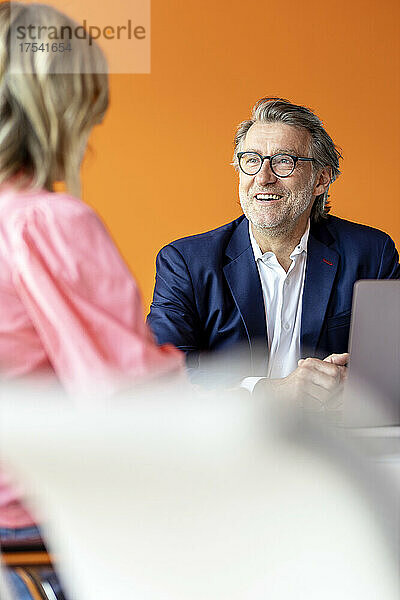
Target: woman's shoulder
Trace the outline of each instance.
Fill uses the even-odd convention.
[[[77,198],[63,193],[53,193],[40,190],[28,190],[16,193],[14,189],[8,200],[0,192],[0,203],[3,203],[4,214],[0,214],[0,247],[6,251],[6,255],[11,263],[29,265],[30,270],[34,261],[36,270],[39,265],[45,265],[48,272],[56,273],[57,278],[78,283],[82,280],[91,281],[95,272],[100,276],[112,274],[114,278],[118,276],[125,278],[129,273],[120,256],[118,251],[102,221],[90,207]],[[10,205],[8,211],[4,209],[5,201]]]
[[[13,186],[5,186],[0,186],[0,208],[2,211],[17,212],[31,212],[39,208],[56,213],[65,213],[78,214],[93,213],[92,209],[78,198],[63,192],[52,192],[44,189],[28,188],[23,189]]]
[[[67,226],[71,228],[71,224],[81,227],[88,223],[92,226],[94,220],[100,225],[100,221],[93,209],[79,199],[66,193],[52,192],[41,189],[21,189],[3,187],[0,191],[0,213],[3,226],[9,225],[16,231],[32,223],[46,223],[54,227],[63,229]]]

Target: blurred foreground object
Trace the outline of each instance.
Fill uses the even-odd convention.
[[[32,403],[26,400],[3,402],[0,408],[0,452],[14,472],[29,487],[32,504],[46,516],[43,529],[53,551],[59,556],[60,575],[71,600],[108,600],[112,598],[191,600],[228,598],[232,600],[347,599],[399,599],[398,506],[394,477],[387,476],[380,464],[365,456],[357,439],[294,410],[287,411],[273,403],[229,394],[195,397],[192,391],[183,387],[177,390],[148,389],[125,402],[93,412],[87,408],[73,409],[50,400]]]
[[[13,600],[12,595],[11,597],[9,587],[8,585],[5,578],[5,574],[0,562],[0,600]]]

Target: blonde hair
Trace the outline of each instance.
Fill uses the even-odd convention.
[[[49,24],[55,27],[76,29],[77,24],[68,17],[50,6],[39,4],[24,5],[18,2],[2,2],[0,6],[0,184],[17,174],[19,184],[52,190],[55,181],[64,180],[69,191],[73,194],[80,196],[80,165],[87,139],[93,126],[102,120],[108,105],[108,84],[106,59],[98,45],[92,40],[72,40],[72,50],[68,54],[48,51],[29,52],[21,51],[17,46],[15,31],[21,23],[34,23],[46,30]],[[47,36],[40,39],[40,44],[51,44],[55,41]]]

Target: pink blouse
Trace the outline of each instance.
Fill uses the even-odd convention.
[[[129,381],[134,382],[155,375],[183,369],[183,355],[172,346],[158,347],[144,321],[140,296],[136,283],[99,218],[90,208],[79,200],[65,194],[56,194],[42,190],[24,191],[2,185],[0,190],[0,370],[3,380],[46,372],[54,372],[65,388],[72,393],[111,394],[117,391]],[[32,525],[32,520],[19,503],[17,494],[10,486],[4,474],[0,474],[0,527],[19,527]]]

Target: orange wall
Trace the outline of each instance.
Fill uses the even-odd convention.
[[[211,229],[240,215],[235,173],[230,165],[234,129],[239,121],[249,116],[250,109],[256,100],[265,95],[278,95],[312,107],[323,120],[328,131],[343,150],[342,175],[331,189],[332,213],[383,229],[400,245],[400,215],[398,191],[400,155],[400,35],[400,5],[397,0],[340,0],[330,3],[314,0],[248,0],[152,0],[152,70],[150,75],[111,75],[111,107],[103,125],[96,129],[91,140],[92,152],[86,157],[83,171],[84,199],[101,214],[141,286],[146,309],[150,301],[154,279],[154,262],[157,251],[171,239]]]

